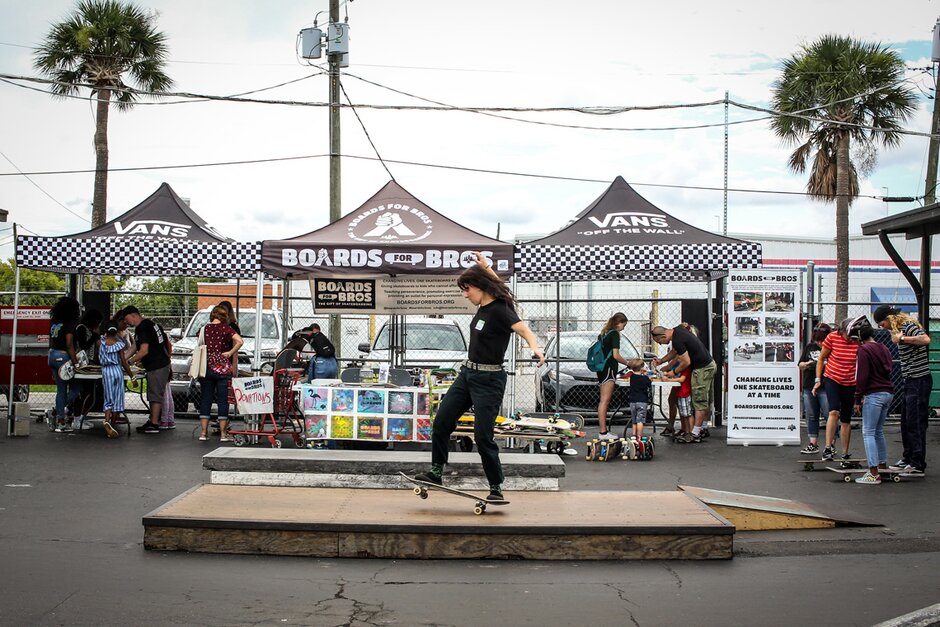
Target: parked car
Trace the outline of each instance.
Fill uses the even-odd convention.
[[[206,308],[195,313],[185,329],[172,329],[169,334],[173,343],[173,351],[171,361],[171,389],[176,411],[182,412],[187,410],[190,402],[198,407],[200,393],[198,385],[190,379],[188,374],[193,350],[196,344],[199,330],[209,322],[209,316],[212,308]],[[284,344],[280,312],[273,310],[262,310],[261,356],[262,362],[273,360]],[[255,340],[256,309],[241,309],[238,313],[238,322],[244,342],[239,352],[239,368],[249,371],[254,354]]]
[[[417,383],[421,370],[443,367],[448,368],[458,368],[461,362],[467,359],[467,345],[463,332],[455,321],[448,319],[407,317],[402,332],[405,339],[401,364],[412,373],[413,378]],[[392,328],[387,321],[380,329],[373,343],[363,343],[359,345],[360,357],[368,367],[370,360],[387,360],[389,356],[389,347],[393,343]],[[371,362],[377,365],[377,361]]]
[[[559,411],[586,414],[596,414],[599,398],[599,392],[596,373],[589,370],[586,365],[585,360],[588,349],[597,339],[598,333],[591,331],[566,331],[560,333],[560,351],[555,336],[549,339],[545,348],[546,363],[536,369],[536,411]],[[644,358],[627,337],[620,335],[620,355],[626,359]],[[626,401],[627,387],[616,386],[610,408],[616,408]],[[556,364],[557,366],[558,394],[559,402],[556,404]]]

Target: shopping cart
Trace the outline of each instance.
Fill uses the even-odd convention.
[[[273,448],[281,448],[282,444],[278,437],[282,434],[290,435],[296,448],[306,448],[306,441],[303,414],[297,405],[293,388],[304,373],[298,369],[284,368],[273,371],[274,388],[273,393],[273,412],[256,415],[243,416],[244,429],[230,429],[228,434],[232,436],[236,447],[257,442],[259,438],[266,438]],[[230,384],[229,393],[229,402],[237,408],[237,404],[233,388]]]

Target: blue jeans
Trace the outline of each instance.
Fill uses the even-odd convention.
[[[884,434],[884,425],[894,394],[890,392],[875,392],[865,396],[862,405],[862,433],[864,445],[869,467],[875,467],[887,463],[887,457],[886,442]]]
[[[825,391],[822,386],[817,391],[816,397],[812,393],[812,388],[803,389],[803,412],[807,427],[807,434],[809,438],[818,438],[819,430],[820,416],[828,420],[829,406]]]
[[[55,407],[56,411],[56,415],[59,420],[65,420],[67,407],[78,397],[81,389],[80,383],[74,379],[68,381],[62,380],[59,376],[58,371],[59,367],[69,361],[70,357],[66,351],[55,349],[49,349],[48,364],[51,370],[56,387]]]
[[[902,415],[901,424],[901,434],[904,451],[903,458],[914,467],[921,470],[926,470],[926,433],[929,415],[929,400],[932,384],[932,375],[922,377],[910,378],[905,379],[904,393],[905,410]]]
[[[208,370],[206,376],[200,380],[201,389],[200,406],[200,418],[209,418],[213,401],[217,403],[219,420],[227,420],[229,412],[228,394],[229,382],[232,376],[224,375],[218,375]]]
[[[308,370],[308,382],[314,379],[331,379],[337,377],[338,366],[335,357],[326,357],[316,356],[310,360],[310,364]]]

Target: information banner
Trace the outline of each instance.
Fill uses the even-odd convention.
[[[318,313],[355,313],[408,314],[474,314],[476,309],[462,294],[453,276],[402,276],[404,277],[314,278],[309,279],[314,309]]]
[[[800,271],[741,270],[729,274],[728,297],[728,440],[729,444],[800,444],[800,406],[801,384],[797,362],[801,351],[800,317],[801,275]]]

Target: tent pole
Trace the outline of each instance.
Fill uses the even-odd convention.
[[[516,364],[517,360],[516,357],[519,344],[519,338],[517,334],[513,334],[513,344],[514,350],[510,353],[509,373],[513,375],[509,379],[509,416],[514,416],[516,408],[516,383],[517,375]],[[517,285],[516,277],[514,274],[510,280],[510,288],[513,294],[516,294]]]
[[[562,353],[560,345],[560,281],[556,280],[556,284],[555,341],[555,352],[556,356],[555,365],[555,412],[561,412],[560,399],[560,361]],[[542,409],[547,411],[547,408]]]
[[[260,371],[260,360],[261,356],[263,304],[264,272],[259,270],[257,275],[256,298],[255,331],[254,352],[252,362],[252,374],[256,376]]]
[[[20,285],[20,269],[18,263],[15,266],[15,277],[14,300],[13,321],[11,351],[10,374],[10,378],[8,392],[8,436],[13,436],[15,425],[14,400],[15,386],[14,388],[16,356],[18,321],[19,295]],[[15,233],[15,223],[14,226],[14,242],[16,238]]]

